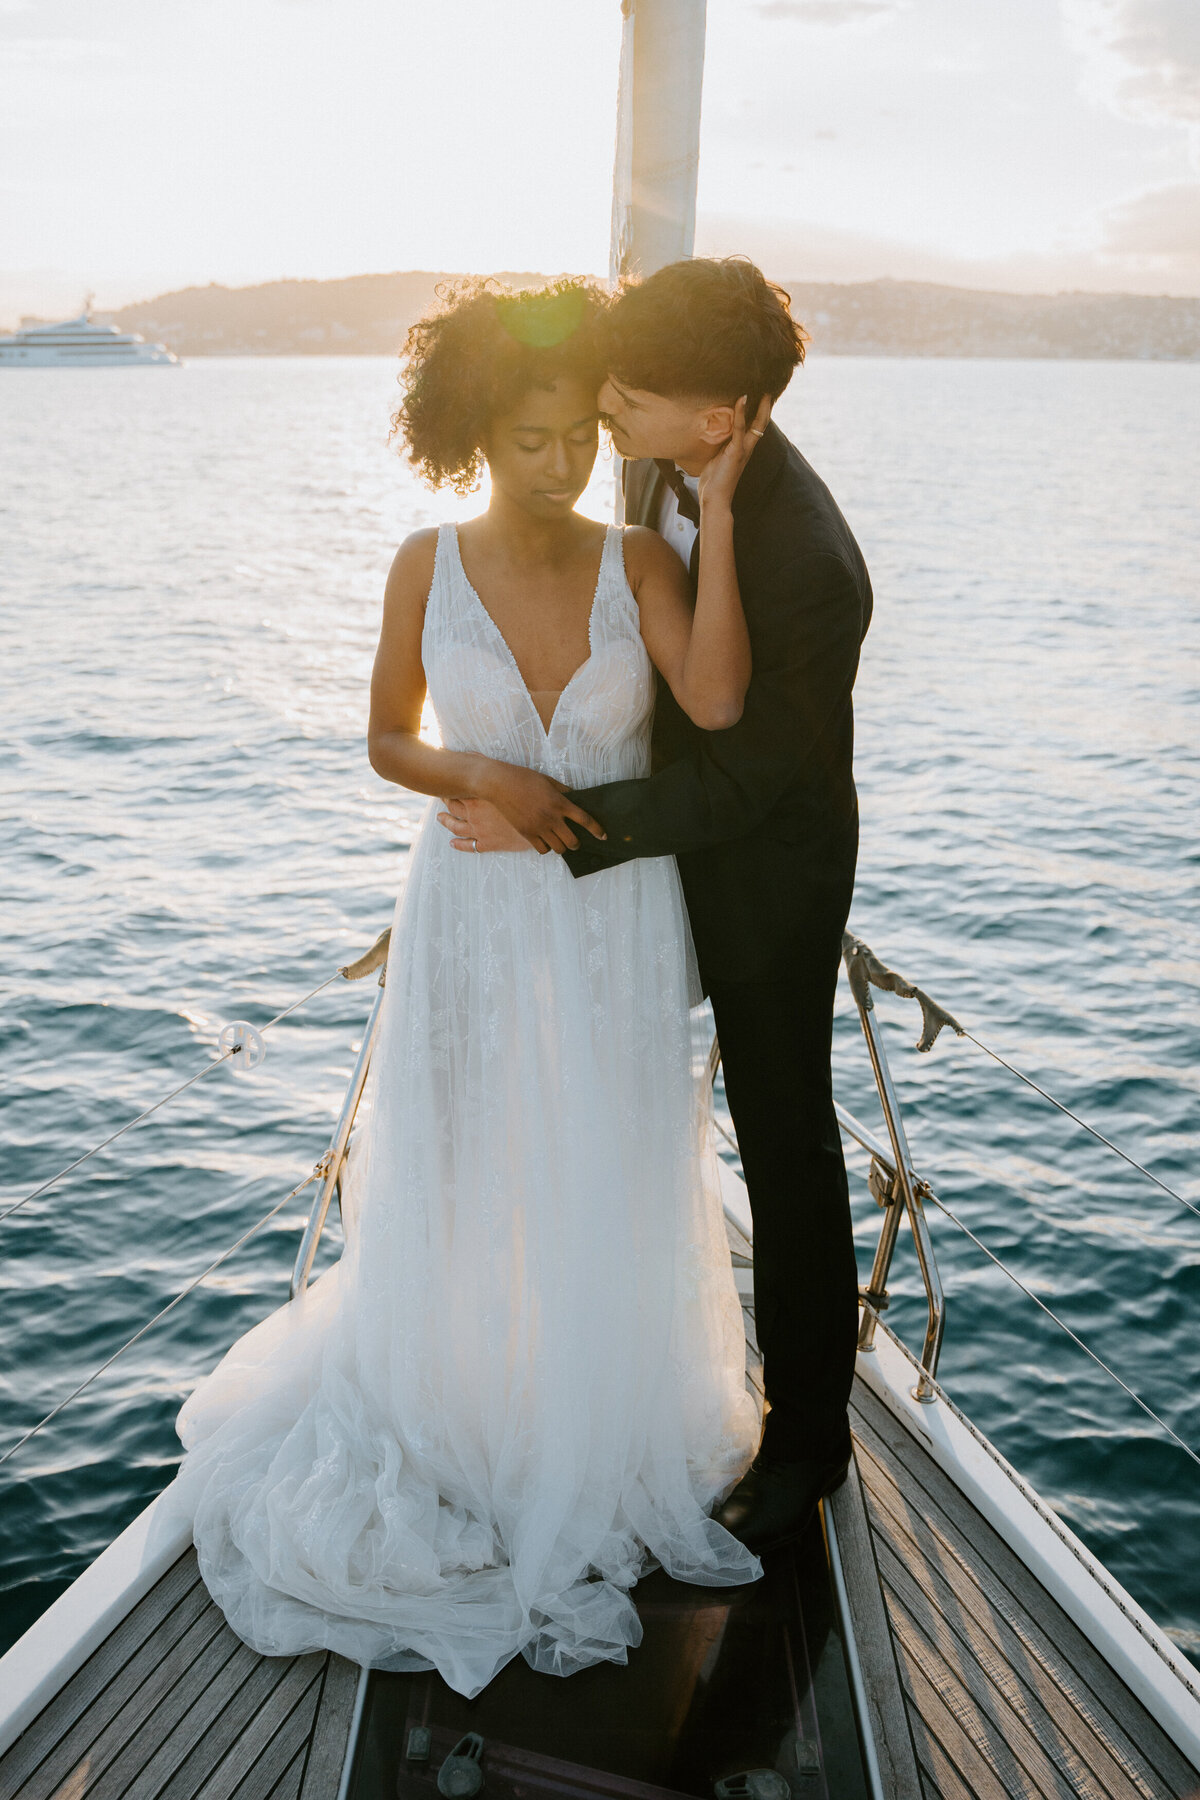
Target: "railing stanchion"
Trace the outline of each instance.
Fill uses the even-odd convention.
[[[372,1053],[378,1030],[385,989],[386,964],[380,971],[378,988],[369,1017],[358,1056],[329,1148],[322,1159],[323,1180],[311,1210],[297,1254],[290,1285],[290,1298],[294,1299],[306,1290],[330,1202],[335,1189],[341,1194],[341,1181],[349,1138],[368,1073]]]
[[[928,1315],[922,1357],[922,1374],[912,1392],[914,1398],[932,1404],[938,1397],[929,1377],[936,1374],[945,1321],[945,1301],[922,1203],[925,1186],[915,1173],[869,987],[865,965],[856,966],[865,947],[848,933],[843,948],[851,988],[866,1042],[892,1148],[894,1170],[885,1198],[885,1217],[865,1298],[880,1312],[888,1304],[887,1281],[899,1227],[900,1200],[909,1218],[927,1299]],[[871,1311],[864,1309],[858,1348],[872,1350],[876,1320]]]

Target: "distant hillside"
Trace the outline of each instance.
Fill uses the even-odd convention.
[[[811,331],[814,353],[902,356],[1096,358],[1200,360],[1200,299],[1083,293],[1036,296],[986,292],[921,283],[881,280],[854,284],[789,282],[794,309]],[[113,316],[123,328],[136,330],[185,356],[267,354],[395,354],[410,323],[433,301],[437,284],[455,278],[443,272],[414,271],[325,281],[281,281],[242,289],[211,285],[182,290],[124,308]],[[501,278],[517,286],[546,279],[535,274],[506,272]]]
[[[1200,299],[1079,292],[1037,296],[968,290],[921,283],[883,280],[859,284],[787,283],[796,314],[811,331],[814,349],[825,353],[963,357],[1090,358],[1200,360]]]
[[[445,272],[409,271],[332,280],[288,280],[241,288],[228,288],[217,284],[180,290],[123,308],[110,316],[121,326],[163,343],[184,356],[247,354],[393,354],[399,349],[409,325],[434,302],[437,285],[457,278]],[[512,285],[536,284],[546,278],[535,273],[506,271],[498,278]]]

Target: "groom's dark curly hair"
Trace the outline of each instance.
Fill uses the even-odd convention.
[[[623,385],[669,397],[730,404],[747,395],[747,418],[752,418],[763,395],[777,399],[804,358],[807,333],[791,315],[789,294],[766,278],[750,259],[736,256],[723,259],[693,258],[668,264],[644,280],[627,279],[605,317],[609,373]]]
[[[410,462],[433,488],[448,485],[464,495],[476,485],[484,463],[484,443],[491,421],[511,410],[532,387],[548,387],[558,376],[573,375],[597,392],[606,374],[605,353],[598,324],[608,301],[596,283],[568,277],[538,289],[511,291],[495,279],[471,277],[437,289],[440,305],[409,328],[399,380],[404,396],[392,419],[392,438],[400,438]]]

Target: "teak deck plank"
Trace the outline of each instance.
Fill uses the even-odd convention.
[[[233,1800],[334,1800],[348,1746],[359,1674],[358,1666],[322,1650],[299,1658],[261,1657],[235,1636],[201,1582],[194,1550],[189,1550],[168,1570],[35,1719],[0,1762],[0,1800]]]
[[[986,1785],[990,1779],[995,1792],[1011,1800],[1072,1800],[1072,1788],[1048,1767],[1036,1774],[1030,1771],[1003,1730],[979,1710],[974,1698],[922,1636],[902,1608],[891,1607],[890,1611],[904,1677],[929,1729],[937,1737],[961,1779],[981,1794],[993,1790]]]
[[[327,1663],[306,1763],[303,1769],[301,1793],[304,1800],[328,1800],[337,1793],[342,1768],[347,1754],[357,1695],[360,1672],[358,1665],[340,1656],[330,1654]]]
[[[923,1800],[923,1791],[905,1702],[875,1560],[874,1548],[859,1472],[853,1457],[845,1481],[822,1502],[827,1513],[832,1513],[840,1551],[852,1628],[866,1692],[870,1734],[874,1740],[885,1800]]]
[[[975,1593],[983,1596],[1024,1642],[1024,1658],[1049,1670],[1085,1723],[1140,1790],[1158,1800],[1200,1793],[1200,1776],[1086,1636],[1039,1581],[903,1426],[875,1396],[864,1393],[865,1409],[857,1408],[858,1390],[854,1398],[865,1436],[878,1461],[872,1466],[889,1471],[879,1497],[883,1503],[896,1494],[918,1533],[922,1524],[939,1544],[934,1560],[949,1577],[955,1575],[966,1601]],[[987,1618],[988,1606],[979,1601],[977,1614]]]
[[[304,1772],[306,1756],[306,1751],[303,1747],[293,1759],[275,1787],[271,1790],[270,1800],[298,1800],[301,1780]],[[338,1790],[336,1786],[332,1789],[326,1791],[325,1800],[332,1800]]]
[[[209,1686],[219,1681],[226,1667],[242,1646],[215,1606],[218,1627],[196,1654],[183,1660],[183,1645],[165,1664],[134,1702],[126,1705],[98,1744],[119,1740],[118,1754],[110,1757],[102,1771],[93,1766],[87,1788],[88,1800],[120,1800],[130,1783],[146,1768],[159,1765],[159,1752],[164,1750],[187,1715],[202,1699]],[[186,1730],[179,1756],[187,1753]]]
[[[942,1800],[1016,1800],[1016,1790],[1007,1790],[990,1764],[983,1758],[919,1667],[913,1665],[904,1647],[898,1644],[899,1661],[914,1727],[914,1736],[923,1768],[928,1766]]]
[[[198,1792],[201,1800],[228,1800],[236,1792],[241,1800],[250,1800],[250,1796],[266,1796],[287,1767],[297,1746],[294,1742],[286,1758],[276,1766],[270,1783],[260,1787],[248,1780],[262,1764],[270,1746],[292,1721],[303,1725],[302,1742],[312,1725],[319,1693],[320,1680],[327,1653],[315,1652],[295,1659],[284,1676]]]
[[[233,1697],[226,1704],[205,1734],[176,1769],[162,1790],[158,1800],[192,1800],[291,1667],[293,1658],[259,1657],[256,1665]]]
[[[212,1661],[207,1657],[198,1693],[193,1682],[170,1708],[175,1717],[153,1753],[138,1768],[138,1786],[157,1797],[187,1761],[192,1761],[193,1753],[209,1752],[209,1767],[215,1766],[216,1758],[211,1756],[210,1743],[224,1711],[267,1660],[239,1641],[223,1665],[211,1674]],[[94,1792],[94,1800],[119,1800],[120,1788],[107,1793],[108,1777]],[[169,1722],[165,1718],[158,1729]]]
[[[746,1349],[746,1377],[747,1385],[755,1391],[761,1398],[764,1394],[762,1374],[762,1362],[756,1349],[747,1338]]]
[[[190,1666],[225,1623],[204,1590],[203,1601],[189,1625],[167,1651],[149,1655],[153,1641],[128,1662],[118,1678],[97,1696],[95,1702],[20,1790],[21,1800],[51,1800],[67,1777],[86,1762],[88,1773],[87,1790],[116,1756],[175,1683],[176,1676]],[[195,1604],[197,1597],[194,1590],[184,1605]]]
[[[891,1410],[858,1379],[852,1401],[852,1420],[887,1608],[912,1709],[931,1704],[933,1717],[911,1717],[918,1759],[945,1796],[972,1791],[979,1778],[978,1757],[1019,1794],[1086,1796],[1091,1800],[1189,1800],[1200,1791],[1200,1777],[1068,1615]],[[1022,1758],[1014,1768],[1007,1761],[1009,1744],[1019,1747]],[[994,1759],[988,1752],[1000,1730],[1004,1740]]]
[[[141,1679],[208,1603],[208,1596],[201,1586],[194,1551],[189,1550],[175,1562],[38,1714],[0,1760],[0,1800],[16,1794],[38,1768],[80,1724],[101,1695],[123,1676],[128,1693],[134,1691]],[[104,1725],[106,1714],[93,1714],[89,1737],[87,1725],[74,1741],[84,1748]]]
[[[1008,1598],[1022,1620],[1038,1627],[1055,1663],[1068,1665],[1116,1722],[1127,1716],[1133,1725],[1145,1728],[1169,1765],[1176,1762],[1180,1773],[1194,1778],[1194,1773],[1155,1721],[1071,1618],[981,1514],[881,1401],[865,1389],[860,1397],[856,1387],[855,1406],[878,1441],[882,1462],[909,1500],[917,1504],[921,1515],[960,1546],[960,1559],[980,1583],[990,1580],[995,1590]]]
[[[1030,1777],[1037,1793],[1057,1796],[1059,1800],[1111,1800],[1108,1793],[1044,1711],[1041,1719],[1025,1711],[993,1677],[992,1672],[948,1625],[904,1565],[880,1543],[879,1550],[884,1589],[892,1616],[902,1615],[927,1667],[939,1666],[963,1693],[962,1705],[955,1710],[960,1719],[972,1717],[978,1722],[972,1733],[985,1755],[991,1742],[998,1740],[1010,1748]]]
[[[1014,1706],[1039,1727],[1042,1739],[1074,1746],[1103,1794],[1115,1800],[1157,1800],[1155,1788],[1108,1737],[1083,1694],[1064,1685],[1059,1666],[1008,1619],[982,1585],[973,1587],[969,1573],[878,1469],[873,1467],[872,1516],[877,1529],[886,1535],[906,1577],[915,1567],[923,1570],[924,1599],[940,1619],[966,1641],[984,1671]],[[881,1549],[880,1559],[886,1566],[887,1556]],[[888,1585],[898,1586],[893,1574]]]
[[[315,1679],[300,1701],[283,1720],[270,1740],[252,1762],[236,1791],[236,1800],[268,1800],[274,1789],[297,1759],[305,1754],[312,1734],[320,1693],[320,1680]],[[332,1800],[337,1792],[336,1782],[332,1789],[324,1790],[326,1800]]]
[[[732,1255],[739,1258],[746,1264],[752,1263],[753,1251],[751,1243],[739,1226],[726,1214],[724,1220],[727,1240]]]
[[[878,1510],[881,1528],[890,1516],[892,1528],[902,1531],[911,1565],[924,1568],[935,1591],[942,1580],[953,1591],[956,1613],[992,1636],[1017,1677],[1051,1710],[1059,1729],[1069,1726],[1086,1747],[1092,1767],[1114,1794],[1122,1793],[1121,1778],[1144,1800],[1160,1800],[1161,1782],[1134,1742],[1087,1687],[1033,1614],[1028,1612],[973,1553],[975,1547],[959,1538],[945,1519],[931,1525],[895,1485],[891,1476],[863,1445],[860,1453],[871,1472],[871,1505]]]

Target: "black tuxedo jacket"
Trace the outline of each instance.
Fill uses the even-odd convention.
[[[858,809],[852,774],[852,689],[872,608],[871,586],[863,557],[832,495],[806,460],[772,422],[743,471],[733,501],[735,562],[752,644],[753,673],[740,722],[722,731],[706,732],[693,726],[659,678],[650,776],[572,792],[609,834],[603,843],[584,833],[580,847],[564,857],[572,873],[581,878],[635,857],[676,854],[704,981],[761,979],[804,960],[802,943],[825,897],[845,917],[857,853]],[[664,481],[654,462],[636,462],[623,466],[627,522],[656,526]]]

